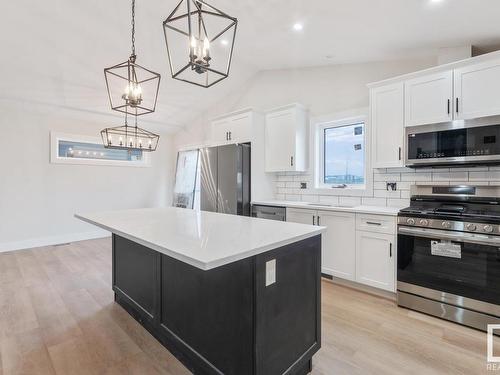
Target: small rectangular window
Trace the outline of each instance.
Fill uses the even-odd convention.
[[[323,132],[323,160],[321,160],[323,167],[322,184],[334,187],[346,188],[350,187],[355,188],[364,188],[365,182],[365,144],[364,129],[365,123],[359,123],[331,127],[325,126]]]
[[[80,142],[64,140],[60,140],[58,144],[58,157],[96,160],[135,161],[140,161],[143,157],[143,152],[140,150],[107,149],[101,144],[85,142]]]
[[[101,138],[97,136],[88,136],[57,133],[51,133],[51,163],[76,164],[107,165],[118,166],[145,166],[149,165],[149,158],[143,151],[139,150],[115,149],[110,149],[103,146]]]

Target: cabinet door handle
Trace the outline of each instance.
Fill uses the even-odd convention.
[[[367,221],[366,224],[371,225],[381,226],[382,224],[379,222],[375,222]]]
[[[229,140],[228,137],[228,132],[226,132],[226,141]]]
[[[449,98],[447,101],[447,113],[449,116],[450,112],[450,104],[451,102]]]
[[[295,165],[294,164],[294,158],[292,155],[290,159],[291,166]]]
[[[389,250],[389,254],[392,259],[392,243],[390,243]]]
[[[320,226],[320,216],[317,216],[317,225]]]
[[[313,215],[312,218],[313,225],[316,225],[315,218],[317,216]]]
[[[398,149],[399,160],[401,160],[402,156],[402,150],[400,146]]]
[[[458,115],[459,111],[459,99],[457,96],[456,101],[456,112]]]
[[[230,130],[229,133],[229,140],[232,140],[232,134]]]

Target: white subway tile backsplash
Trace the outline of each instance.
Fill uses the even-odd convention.
[[[298,182],[286,182],[285,185],[286,188],[291,188],[296,189],[300,188],[300,183]]]
[[[431,181],[432,179],[432,173],[430,172],[420,172],[416,173],[405,173],[401,174],[401,181]]]
[[[319,196],[317,195],[302,195],[301,198],[302,201],[306,202],[315,203],[319,203]]]
[[[404,190],[402,191],[401,192],[401,198],[408,199],[411,197],[410,191],[408,190]]]
[[[482,172],[469,172],[469,180],[472,181],[500,181],[500,171],[486,171]]]
[[[373,188],[378,190],[382,190],[387,188],[386,187],[387,182],[385,181],[378,181],[373,183]]]
[[[285,200],[290,201],[301,201],[301,195],[297,194],[285,194]]]
[[[408,199],[387,199],[387,206],[391,207],[404,208],[409,206],[410,204],[410,200]]]
[[[284,175],[278,175],[277,181],[282,181],[284,182],[289,181],[293,181],[293,178],[290,178],[290,176]]]
[[[485,166],[486,167],[471,167],[465,168],[467,167],[461,168],[453,168],[449,170],[451,171],[463,171],[472,172],[485,171],[490,170],[488,169],[493,167],[489,167]]]
[[[450,181],[419,181],[415,183],[419,185],[431,185],[429,186],[440,185],[445,186],[450,185]]]
[[[317,202],[335,205],[371,205],[382,206],[405,207],[409,205],[410,189],[413,184],[428,185],[462,185],[466,184],[475,185],[500,185],[500,166],[494,167],[439,168],[435,169],[430,168],[413,170],[408,168],[393,168],[373,169],[373,191],[366,196],[350,196],[348,191],[343,190],[341,196],[333,189],[321,195],[313,188],[314,184],[313,177],[310,173],[288,172],[275,174],[275,198],[279,200],[287,200]],[[397,191],[386,191],[386,182],[397,182]],[[300,189],[300,182],[307,182],[308,189]]]
[[[398,190],[394,191],[388,190],[374,190],[374,197],[385,198],[400,198],[400,196],[401,192]]]
[[[395,181],[400,181],[401,179],[401,175],[400,173],[388,174],[389,173],[379,174],[375,173],[374,176],[374,181],[376,182]]]
[[[339,205],[342,206],[356,206],[361,205],[361,198],[359,197],[348,197],[342,196],[340,197],[339,198]]]
[[[397,183],[397,190],[410,190],[410,188],[413,183],[408,181],[401,181]]]
[[[432,180],[437,181],[456,181],[467,180],[468,178],[468,172],[433,172],[432,175]]]
[[[322,203],[327,204],[338,205],[339,203],[339,198],[338,196],[324,195],[320,195],[319,198],[319,202]]]
[[[366,197],[362,197],[361,202],[362,205],[377,206],[386,206],[387,202],[386,198],[378,198]]]

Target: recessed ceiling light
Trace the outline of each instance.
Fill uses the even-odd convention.
[[[293,25],[293,29],[296,31],[301,31],[303,29],[303,25],[300,23],[296,23]]]
[[[227,46],[228,45],[228,41],[226,39],[222,39],[220,43],[222,44],[220,45]]]

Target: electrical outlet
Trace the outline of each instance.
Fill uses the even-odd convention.
[[[300,189],[307,189],[307,182],[301,182],[300,185]]]
[[[274,259],[267,262],[266,263],[266,280],[265,285],[266,287],[271,285],[275,283],[276,281],[276,259]]]
[[[397,183],[395,182],[387,182],[386,185],[386,189],[387,191],[391,190],[392,191],[396,191],[397,189]]]

